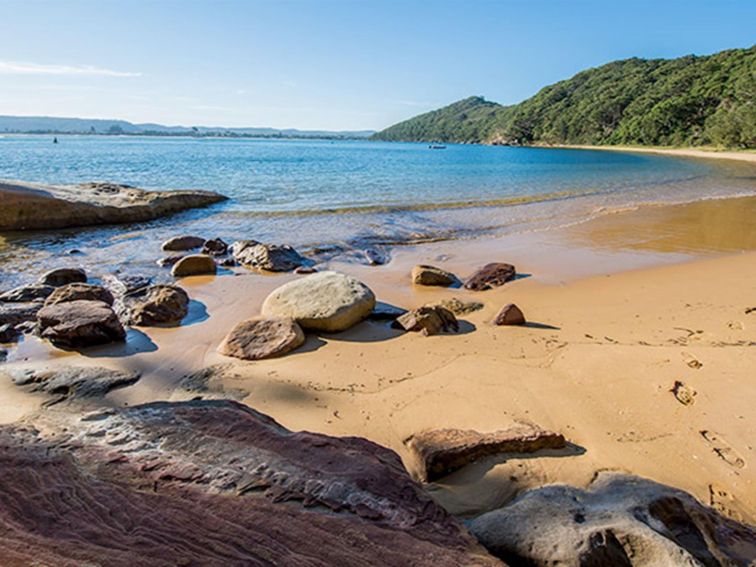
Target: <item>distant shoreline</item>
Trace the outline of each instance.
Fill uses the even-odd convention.
[[[554,149],[573,149],[647,153],[684,157],[732,160],[752,163],[756,163],[756,151],[750,150],[725,150],[686,148],[670,148],[623,146],[568,145],[564,144],[545,145],[540,145],[524,146],[528,147]]]

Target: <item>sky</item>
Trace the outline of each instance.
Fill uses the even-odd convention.
[[[626,57],[656,58],[708,53],[756,44],[756,0],[598,0],[423,0],[47,0],[0,0],[0,114],[111,118],[176,125],[240,126],[342,130],[381,129],[406,118],[476,94],[504,104],[520,102],[548,84],[568,78],[583,69]]]

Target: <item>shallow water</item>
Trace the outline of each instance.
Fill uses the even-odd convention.
[[[566,226],[606,212],[650,202],[681,202],[740,194],[756,194],[754,166],[652,155],[595,151],[450,145],[443,150],[431,150],[427,145],[354,141],[219,139],[87,136],[59,136],[60,144],[52,144],[50,136],[6,136],[0,137],[0,177],[57,184],[103,180],[156,189],[190,188],[214,190],[232,198],[225,203],[144,224],[38,233],[5,234],[5,246],[0,240],[0,278],[18,281],[18,270],[38,272],[59,262],[95,265],[108,272],[123,267],[154,270],[161,240],[180,232],[229,239],[246,238],[292,244],[304,249],[334,245],[335,252],[358,257],[354,250],[370,245],[389,250],[392,245],[416,241],[520,232]],[[74,248],[83,254],[65,255]]]

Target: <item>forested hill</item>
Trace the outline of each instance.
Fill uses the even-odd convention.
[[[478,97],[472,97],[397,124],[375,134],[372,138],[382,140],[466,142],[512,144],[570,144],[684,146],[711,145],[756,149],[756,46],[746,49],[727,50],[710,56],[688,56],[670,60],[646,60],[636,58],[614,62],[579,73],[573,77],[544,88],[534,96],[516,105],[505,107]]]

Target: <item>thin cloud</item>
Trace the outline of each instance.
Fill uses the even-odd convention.
[[[85,76],[126,77],[140,77],[142,73],[121,71],[87,65],[48,65],[33,63],[20,62],[0,61],[0,74],[48,75]]]

